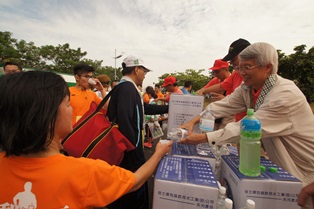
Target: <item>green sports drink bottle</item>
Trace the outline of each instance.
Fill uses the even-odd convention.
[[[240,158],[239,171],[243,174],[247,176],[255,177],[260,175],[260,155],[261,141],[260,143],[261,135],[261,124],[259,120],[254,116],[254,109],[247,109],[247,116],[241,120],[241,126],[240,133],[241,131],[240,148]]]

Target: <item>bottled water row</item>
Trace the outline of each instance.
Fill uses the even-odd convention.
[[[217,209],[232,209],[233,207],[233,201],[230,199],[226,197],[226,189],[225,187],[218,184],[219,186],[219,191],[217,203]],[[244,206],[239,209],[255,209],[255,202],[253,200],[249,199],[247,199],[245,208]]]

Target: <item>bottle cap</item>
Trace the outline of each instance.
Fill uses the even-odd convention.
[[[254,110],[252,109],[247,109],[247,115],[254,115]]]
[[[249,199],[247,199],[246,205],[247,209],[255,209],[255,202],[253,200]]]
[[[279,170],[275,167],[269,167],[269,169],[268,170],[273,173],[277,173],[278,171]]]
[[[233,201],[231,199],[227,198],[225,200],[225,207],[228,208],[232,208],[233,206]]]
[[[266,167],[262,165],[260,165],[260,168],[262,172],[265,172],[266,171]]]
[[[219,193],[225,195],[226,193],[226,188],[222,186],[219,188]]]

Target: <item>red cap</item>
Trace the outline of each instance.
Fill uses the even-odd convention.
[[[228,62],[222,61],[222,59],[217,59],[216,61],[215,59],[214,66],[208,69],[213,70],[217,70],[225,68],[228,68],[229,66]]]
[[[168,86],[167,85],[176,83],[176,78],[173,76],[169,76],[164,79],[164,85],[163,83],[162,87]]]

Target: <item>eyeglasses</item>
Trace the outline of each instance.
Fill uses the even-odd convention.
[[[247,72],[254,68],[258,67],[259,66],[261,65],[256,65],[254,66],[237,66],[237,70],[240,72],[243,71]],[[236,67],[233,68],[236,69]]]
[[[138,68],[142,70],[143,70],[144,74],[145,75],[150,71],[142,67]]]

